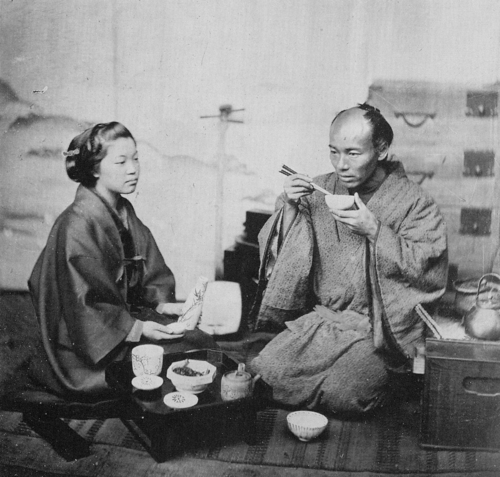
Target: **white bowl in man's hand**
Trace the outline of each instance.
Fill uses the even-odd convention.
[[[348,210],[354,207],[354,196],[348,195],[325,195],[325,200],[328,207],[332,210]]]

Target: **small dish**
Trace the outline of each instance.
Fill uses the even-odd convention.
[[[132,379],[132,385],[136,388],[142,390],[151,390],[159,388],[163,383],[163,378],[155,375],[142,375]]]
[[[166,326],[167,330],[170,332],[174,335],[184,335],[186,328],[185,324],[180,322],[175,322]]]
[[[172,340],[181,338],[185,336],[185,333],[180,333],[182,334],[169,334],[165,335],[160,339],[165,340]]]
[[[164,398],[164,402],[167,406],[175,409],[179,409],[191,407],[197,404],[198,400],[197,396],[193,394],[184,392],[174,392],[167,394]]]

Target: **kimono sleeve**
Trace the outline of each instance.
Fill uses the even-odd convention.
[[[414,311],[415,305],[433,303],[443,295],[446,286],[448,265],[446,226],[438,208],[430,198],[421,196],[413,202],[402,215],[401,221],[396,224],[382,223],[375,245],[371,249],[371,281],[376,301],[373,305],[373,330],[375,347],[396,350],[408,357],[412,354],[414,345],[423,339],[424,325]]]
[[[377,268],[388,278],[399,280],[410,287],[416,287],[424,292],[442,288],[443,282],[446,278],[446,269],[441,266],[447,250],[446,228],[444,221],[436,206],[430,199],[422,198],[415,203],[401,223],[397,230],[390,226],[382,224],[377,238],[376,245]]]
[[[65,263],[60,260],[58,264],[63,312],[68,338],[78,356],[85,361],[94,364],[99,362],[124,341],[136,321],[129,313],[125,301],[118,284],[120,278],[122,262],[119,251],[112,239],[105,231],[99,228],[75,227],[64,237]],[[60,340],[65,341],[63,336]]]

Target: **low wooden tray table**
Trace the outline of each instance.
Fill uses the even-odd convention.
[[[226,402],[222,401],[220,393],[221,379],[226,372],[237,369],[238,363],[221,351],[204,349],[164,355],[163,368],[160,375],[164,380],[162,387],[152,391],[143,391],[135,389],[130,382],[134,377],[131,361],[111,363],[106,372],[106,380],[111,387],[130,396],[132,419],[121,419],[130,431],[148,451],[157,462],[162,462],[181,452],[190,433],[204,432],[208,429],[215,436],[224,430],[224,423],[236,421],[244,440],[249,444],[255,444],[257,411],[264,409],[271,395],[271,388],[260,379],[255,383],[254,392],[252,397]],[[173,384],[165,375],[170,363],[187,358],[207,361],[217,367],[216,377],[206,390],[198,395],[198,403],[193,407],[181,409],[171,409],[163,401],[165,395],[175,391]]]

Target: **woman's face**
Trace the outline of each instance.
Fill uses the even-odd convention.
[[[119,194],[128,194],[134,192],[138,182],[140,170],[138,155],[135,143],[131,138],[119,138],[109,143],[107,147],[107,154],[99,164],[95,175],[97,179],[95,187],[97,191],[114,205]]]

